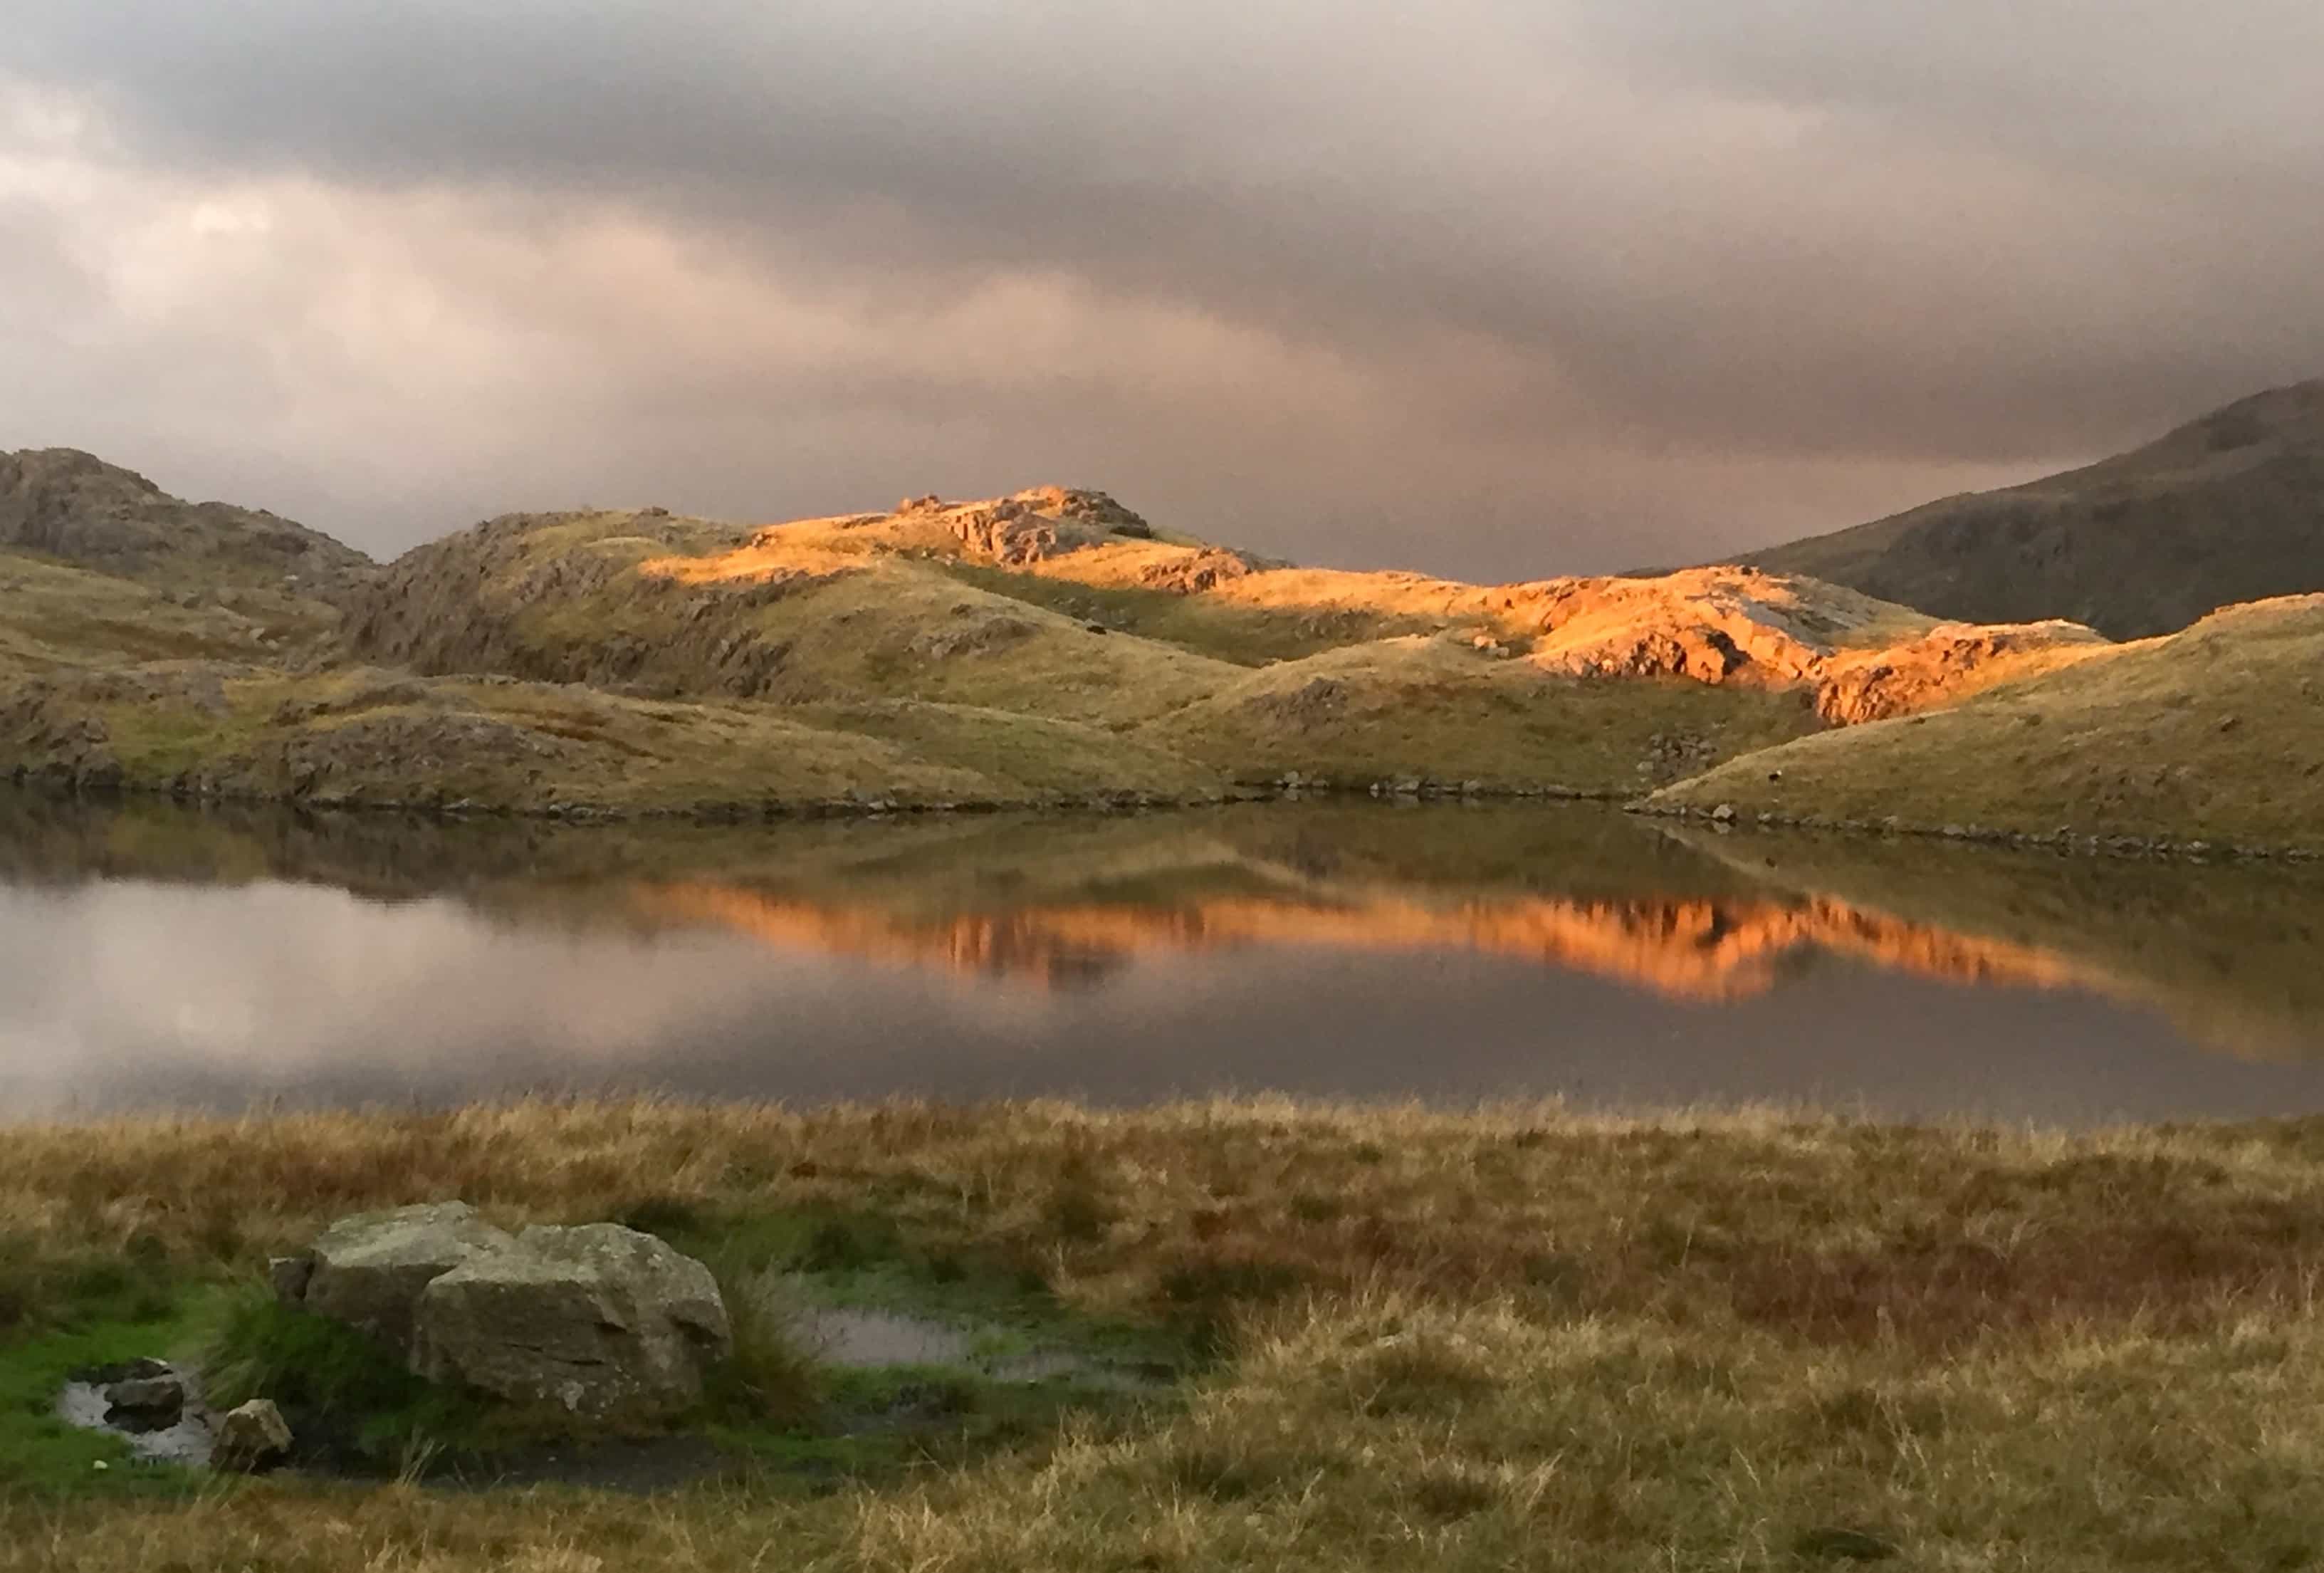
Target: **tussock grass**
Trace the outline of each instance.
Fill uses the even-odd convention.
[[[2302,1567],[2324,1553],[2324,1341],[2312,1310],[2324,1251],[2324,1133],[2314,1121],[2089,1133],[1884,1127],[1777,1111],[1626,1119],[1518,1106],[1461,1115],[1248,1099],[1108,1114],[1060,1106],[706,1108],[652,1102],[105,1124],[0,1135],[0,1212],[27,1252],[102,1255],[141,1239],[181,1271],[244,1263],[351,1208],[464,1194],[502,1218],[863,1217],[919,1250],[1011,1261],[1085,1311],[1216,1328],[1219,1360],[1184,1406],[820,1494],[723,1485],[636,1504],[566,1492],[450,1495],[272,1482],[166,1506],[0,1501],[12,1528],[0,1567],[378,1568],[1792,1568],[1893,1548],[1903,1568]]]

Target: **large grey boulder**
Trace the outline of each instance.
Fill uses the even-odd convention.
[[[312,1245],[298,1298],[307,1309],[357,1328],[400,1353],[409,1353],[414,1341],[414,1315],[423,1292],[434,1280],[480,1256],[509,1249],[515,1243],[510,1235],[484,1222],[466,1204],[450,1201],[351,1217],[331,1226]],[[299,1274],[276,1268],[277,1289],[288,1288]]]
[[[478,1254],[428,1282],[417,1307],[411,1368],[431,1380],[463,1383],[518,1404],[555,1408],[590,1419],[650,1419],[679,1413],[701,1399],[705,1369],[732,1354],[731,1323],[709,1269],[652,1236],[607,1223],[573,1227],[530,1227],[508,1248]]]

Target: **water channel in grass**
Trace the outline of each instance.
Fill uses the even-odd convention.
[[[2098,860],[1940,844],[1675,828],[1592,806],[1272,804],[1124,817],[956,817],[712,827],[466,821],[78,801],[0,791],[0,1118],[70,1119],[124,1110],[451,1103],[517,1095],[649,1091],[743,1099],[1073,1097],[1115,1105],[1231,1092],[1446,1104],[1558,1096],[1586,1108],[1780,1102],[1906,1117],[1977,1116],[2063,1123],[2324,1113],[2324,871]]]

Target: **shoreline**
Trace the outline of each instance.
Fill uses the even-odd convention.
[[[646,806],[581,802],[528,807],[469,800],[399,800],[184,790],[171,785],[61,781],[21,763],[0,776],[0,784],[63,800],[165,800],[193,810],[213,805],[277,809],[296,815],[400,813],[452,823],[493,819],[577,825],[659,823],[726,826],[847,819],[874,820],[1014,814],[1072,817],[1166,814],[1240,804],[1320,800],[1397,804],[1584,803],[1612,807],[1639,818],[1683,821],[1728,832],[1770,828],[1876,840],[1908,839],[2073,856],[2191,863],[2227,862],[2297,865],[2324,860],[2324,847],[2187,836],[2144,836],[2070,828],[2035,833],[1971,824],[1923,824],[1735,810],[1732,807],[1662,804],[1631,791],[1598,791],[1544,783],[1517,785],[1403,777],[1348,785],[1296,772],[1284,780],[1239,782],[1197,793],[1172,794],[1136,790],[997,799],[912,801],[879,796]]]
[[[1877,839],[1908,838],[2012,850],[2177,862],[2274,862],[2296,864],[2324,860],[2324,849],[2293,844],[2245,843],[2191,837],[2143,836],[2062,828],[2049,832],[2028,832],[1969,824],[1921,825],[1891,819],[1877,821],[1758,811],[1745,813],[1723,803],[1708,808],[1633,800],[1623,803],[1625,812],[1707,825],[1721,832],[1759,829],[1788,830]]]

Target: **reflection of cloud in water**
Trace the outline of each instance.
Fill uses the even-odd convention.
[[[386,907],[326,888],[266,884],[228,889],[105,883],[60,893],[0,890],[0,1032],[11,1049],[0,1079],[22,1084],[85,1085],[110,1063],[131,1074],[157,1057],[176,1072],[255,1078],[390,1062],[415,1075],[529,1045],[554,1043],[560,1057],[587,1064],[693,1031],[749,1004],[788,971],[807,978],[818,969],[774,961],[738,967],[733,946],[705,935],[678,939],[527,930],[492,921],[458,901],[438,899]]]
[[[239,1106],[271,1096],[340,1104],[648,1087],[706,1096],[1068,1096],[1126,1101],[1240,1087],[1353,1096],[1572,1093],[1594,1101],[1810,1097],[1923,1112],[2190,1114],[2280,1110],[2324,1100],[2312,1075],[2222,1076],[2139,1007],[2150,980],[2034,943],[1992,940],[1821,896],[1583,899],[1354,882],[1264,895],[1187,893],[1146,902],[1067,898],[967,915],[784,897],[709,880],[637,885],[615,880],[494,886],[487,908],[444,896],[383,904],[327,885],[104,883],[34,890],[0,885],[0,1114],[23,1115],[115,1106]]]
[[[866,959],[779,954],[748,937],[697,928],[530,922],[491,915],[453,897],[383,903],[328,887],[274,883],[215,887],[111,881],[57,891],[0,886],[0,1106],[20,1114],[88,1103],[149,1102],[170,1081],[205,1099],[216,1087],[230,1103],[299,1086],[326,1085],[340,1096],[385,1100],[466,1083],[577,1085],[652,1078],[663,1059],[705,1043],[767,1059],[812,1060],[845,1038],[857,1053],[884,1009],[914,1010],[923,1032],[929,1016],[999,1043],[1038,1032],[1053,1007],[1037,994],[970,987]]]

